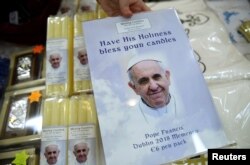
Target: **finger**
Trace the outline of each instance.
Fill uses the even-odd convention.
[[[136,6],[132,6],[131,9],[132,12],[135,13],[142,12],[143,10],[142,11],[141,7]]]
[[[121,11],[121,15],[127,17],[131,17],[133,14],[132,10],[131,12],[129,1],[119,1],[120,11]]]
[[[151,9],[145,4],[144,3],[141,7],[143,11],[150,11]]]

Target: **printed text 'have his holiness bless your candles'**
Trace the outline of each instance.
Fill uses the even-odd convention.
[[[173,35],[174,34],[170,31],[164,31],[162,32],[149,33],[143,34],[139,34],[136,36],[129,37],[127,36],[123,36],[123,37],[119,39],[109,40],[105,40],[99,41],[99,44],[101,48],[99,48],[99,53],[103,55],[104,54],[114,53],[118,52],[127,51],[134,49],[148,47],[154,46],[162,44],[168,44],[174,42],[178,41],[177,40]],[[136,43],[135,44],[136,41],[141,41]],[[127,45],[123,45],[126,44],[127,42]],[[124,44],[121,46],[119,45]]]

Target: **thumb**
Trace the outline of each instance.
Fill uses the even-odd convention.
[[[130,8],[129,0],[120,0],[119,3],[121,14],[122,16],[126,17],[130,17],[134,14],[133,13]]]

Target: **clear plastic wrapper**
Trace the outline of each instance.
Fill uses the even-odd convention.
[[[206,1],[206,2],[211,9],[217,14],[219,18],[225,26],[226,29],[229,37],[232,42],[242,54],[250,54],[250,47],[248,41],[247,43],[247,38],[245,38],[242,34],[238,32],[238,30],[242,23],[243,22],[250,20],[250,12],[249,14],[250,9],[250,5],[248,1],[246,0],[234,1],[236,0],[220,0],[212,1],[210,0]]]
[[[250,106],[250,80],[240,80],[238,81],[230,82],[226,83],[209,85],[209,88],[219,115],[222,122],[225,130],[228,136],[231,140],[235,140],[237,148],[250,148]]]
[[[173,7],[177,9],[180,19],[189,37],[192,46],[194,50],[195,54],[199,56],[198,61],[200,65],[205,65],[205,71],[203,66],[201,66],[201,70],[205,78],[208,83],[213,83],[224,82],[242,79],[250,79],[250,61],[246,59],[232,43],[229,38],[226,28],[218,17],[206,4],[203,0],[177,0],[175,1],[171,1],[156,3],[149,3],[149,7],[153,10],[155,10]]]
[[[97,123],[97,117],[95,105],[94,98],[92,94],[86,94],[82,95],[75,95],[70,98],[69,120],[68,143],[68,162],[75,162],[75,164],[81,163],[94,164],[99,164],[99,149]],[[82,149],[86,151],[77,152]]]
[[[60,16],[52,17],[52,16],[47,19],[48,24],[47,25],[47,33],[46,56],[46,96],[67,96],[71,94],[73,90],[73,83],[72,85],[73,77],[72,71],[73,65],[73,19],[69,16]]]
[[[74,93],[82,92],[91,90],[92,88],[90,73],[88,60],[88,56],[85,43],[84,38],[82,27],[82,22],[85,21],[92,20],[96,19],[96,12],[92,11],[86,11],[84,12],[80,11],[74,15],[74,44],[73,42],[74,48],[74,61],[73,59],[74,64],[73,71],[74,79],[73,77],[74,82],[73,89]]]
[[[250,132],[249,134],[250,126],[250,94],[249,96],[250,90],[250,80],[238,80],[240,81],[227,82],[219,84],[215,84],[209,85],[209,89],[211,93],[213,99],[218,113],[222,122],[225,131],[228,137],[233,141],[235,141],[235,144],[229,147],[236,148],[250,148]],[[207,155],[200,155],[202,156],[187,159],[175,162],[168,164],[169,165],[184,165],[191,164],[196,162],[203,163],[207,162]]]
[[[53,164],[67,165],[67,127],[69,115],[68,113],[69,111],[69,99],[66,97],[48,97],[44,100],[43,115],[43,122],[42,127],[41,142],[40,161],[40,165]]]

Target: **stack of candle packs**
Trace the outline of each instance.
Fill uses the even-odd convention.
[[[47,147],[53,145],[54,147],[56,144],[60,151],[60,157],[58,161],[60,160],[60,164],[62,165],[66,165],[67,163],[67,141],[68,137],[67,137],[69,110],[69,98],[65,97],[52,97],[50,98],[46,98],[44,102],[43,113],[43,124],[41,142],[42,140],[41,147],[41,155],[40,163],[43,164],[45,163],[44,154]]]
[[[92,11],[88,11],[90,12],[79,12],[74,15],[74,93],[82,92],[88,90],[92,89],[90,74],[88,62],[87,52],[86,49],[82,27],[82,22],[90,20],[94,20],[96,17],[96,12]]]
[[[68,147],[69,151],[68,152],[70,153],[71,147],[69,147],[74,145],[77,141],[83,141],[87,143],[90,149],[92,157],[91,156],[92,160],[88,160],[94,164],[100,164],[98,163],[99,151],[99,145],[98,143],[99,133],[97,129],[97,117],[95,105],[94,100],[94,98],[92,94],[80,94],[82,95],[78,95],[72,96],[70,99],[69,114],[69,121],[68,142]],[[70,159],[70,155],[69,156],[69,161]]]
[[[66,96],[70,95],[73,91],[73,78],[72,74],[73,62],[73,20],[70,16],[50,16],[47,20],[47,32],[46,55],[46,95],[51,96],[55,95]]]
[[[77,13],[73,13],[73,17],[69,16],[67,13],[55,16],[48,17],[47,22],[46,64],[46,97],[44,101],[43,112],[43,125],[41,140],[41,155],[40,163],[42,164],[46,162],[43,153],[47,145],[55,142],[60,148],[60,156],[62,165],[71,163],[75,161],[74,150],[74,146],[80,142],[85,142],[89,145],[90,151],[88,159],[88,163],[99,165],[104,164],[104,159],[101,139],[94,98],[92,91],[92,87],[88,63],[87,59],[84,65],[79,56],[80,51],[85,51],[86,56],[87,55],[82,24],[85,20],[86,21],[108,17],[99,6],[98,4],[96,10],[84,11],[77,10]]]

